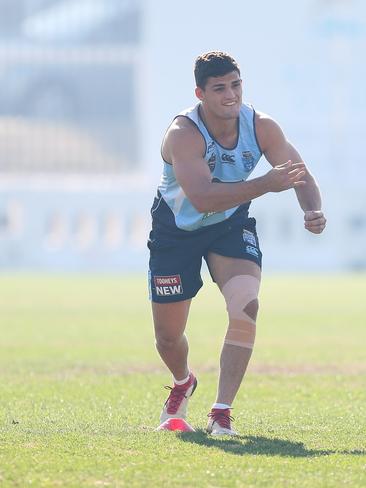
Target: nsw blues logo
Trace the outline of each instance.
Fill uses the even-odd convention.
[[[244,228],[243,229],[243,234],[242,234],[246,252],[258,258],[259,256],[259,252],[257,246],[257,241],[256,237],[254,233]]]
[[[251,152],[249,151],[243,151],[242,154],[242,159],[244,167],[244,169],[248,172],[253,170],[255,166],[255,163],[254,158]]]
[[[216,155],[215,153],[211,153],[213,154],[209,155],[208,154],[209,158],[207,161],[209,168],[212,174],[213,170],[214,171],[216,164]]]
[[[216,166],[216,159],[215,146],[215,142],[211,140],[207,145],[206,159],[211,173],[213,172]]]

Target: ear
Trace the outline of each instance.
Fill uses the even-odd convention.
[[[195,94],[198,99],[202,101],[204,97],[203,95],[203,91],[202,88],[198,87],[196,87],[195,90]]]

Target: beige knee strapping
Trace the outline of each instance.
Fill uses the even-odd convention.
[[[245,309],[250,302],[257,299],[258,295],[260,282],[256,277],[249,275],[239,275],[230,279],[223,287],[222,292],[226,301],[229,318],[229,325],[224,342],[227,344],[253,349],[256,331],[256,321],[246,313]]]

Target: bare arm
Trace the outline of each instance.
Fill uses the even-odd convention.
[[[303,163],[301,157],[295,147],[287,140],[278,124],[271,118],[263,114],[257,114],[256,118],[257,138],[266,158],[273,167],[285,161],[291,160],[294,164]],[[313,176],[310,172],[308,168],[304,166],[305,173],[302,179],[307,183],[304,185],[295,186],[296,195],[300,205],[305,214],[304,216],[306,229],[314,233],[320,233],[325,229],[326,220],[321,210],[322,203],[319,188]]]
[[[165,159],[173,164],[177,180],[190,201],[199,212],[219,212],[251,200],[271,191],[282,191],[301,183],[300,179],[303,174],[300,167],[294,168],[289,164],[274,169],[265,175],[245,182],[227,183],[220,183],[212,182],[212,177],[204,156],[205,146],[202,137],[197,130],[186,118],[177,118],[167,132],[163,145],[163,152]]]

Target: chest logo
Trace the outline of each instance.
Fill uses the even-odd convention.
[[[207,152],[209,152],[215,148],[215,143],[212,139],[209,143],[208,141],[207,148]]]
[[[207,161],[210,171],[213,172],[215,168],[216,164],[216,154],[214,153],[210,154],[212,155],[207,155],[208,159]]]
[[[250,151],[243,151],[242,154],[242,160],[244,167],[245,170],[248,171],[252,171],[255,165],[254,157]]]
[[[221,159],[223,163],[231,164],[235,164],[235,156],[231,154],[224,153],[221,155]]]

